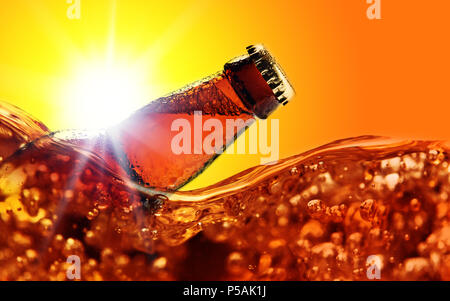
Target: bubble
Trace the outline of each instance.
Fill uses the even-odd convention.
[[[55,183],[59,181],[59,174],[55,172],[54,172],[50,174],[50,180]]]
[[[368,200],[363,201],[360,206],[360,213],[362,218],[368,221],[371,221],[375,215],[376,214],[377,206],[375,200],[371,199],[366,199]]]
[[[414,199],[411,199],[410,203],[410,207],[411,211],[416,212],[418,212],[420,209],[421,205],[420,201],[416,198],[412,198]]]
[[[239,252],[233,252],[228,255],[227,260],[227,264],[226,262],[228,272],[232,274],[237,275],[241,273],[245,270],[247,269],[247,267],[244,256]]]
[[[321,200],[317,199],[316,199],[309,201],[307,205],[309,213],[310,213],[312,217],[317,218],[318,218],[324,215],[326,207]]]
[[[272,257],[268,254],[262,254],[259,260],[258,269],[260,273],[264,273],[265,272],[271,267],[272,261]]]
[[[156,259],[153,264],[153,267],[157,269],[164,269],[166,267],[167,263],[167,258],[163,257],[160,257]]]

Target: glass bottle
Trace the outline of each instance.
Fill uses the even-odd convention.
[[[60,136],[97,153],[115,170],[123,173],[140,185],[160,190],[175,191],[199,174],[241,134],[258,118],[265,119],[281,104],[285,105],[294,95],[293,89],[279,65],[263,45],[252,45],[247,48],[247,54],[238,57],[226,63],[223,70],[161,98],[156,99],[137,111],[124,121],[106,130],[106,132],[93,138]]]

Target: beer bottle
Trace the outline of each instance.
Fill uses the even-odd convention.
[[[202,80],[189,85],[164,97],[155,100],[134,113],[127,120],[107,130],[107,134],[104,158],[112,157],[113,164],[117,162],[135,181],[144,186],[168,191],[177,189],[191,180],[205,168],[257,118],[265,119],[281,104],[285,105],[294,95],[293,89],[279,65],[263,45],[253,45],[246,48],[248,53],[226,63],[223,70]],[[210,133],[214,129],[215,134]]]

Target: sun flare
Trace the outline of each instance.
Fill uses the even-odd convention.
[[[119,66],[100,66],[90,65],[81,69],[70,82],[69,86],[65,92],[71,99],[73,117],[80,122],[81,127],[89,129],[99,129],[114,125],[124,119],[141,106],[143,100],[146,99],[145,87],[141,84],[143,76],[139,72],[130,68]]]

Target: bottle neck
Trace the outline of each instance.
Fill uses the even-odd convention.
[[[248,56],[243,56],[229,62],[224,66],[226,76],[227,76],[234,90],[246,107],[254,113],[258,118],[266,119],[271,113],[277,109],[279,102],[271,89],[251,58]]]

